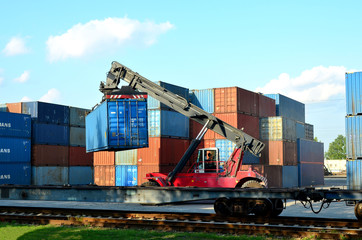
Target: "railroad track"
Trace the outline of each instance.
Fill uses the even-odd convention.
[[[5,222],[16,222],[26,224],[44,224],[78,226],[88,226],[118,228],[137,228],[170,231],[208,232],[238,234],[257,235],[267,235],[291,237],[313,237],[323,239],[362,239],[362,222],[357,220],[339,219],[307,218],[283,217],[273,218],[267,219],[250,216],[246,217],[221,217],[214,214],[192,213],[175,213],[153,212],[132,212],[108,210],[80,209],[56,208],[7,207],[0,207],[0,221]]]

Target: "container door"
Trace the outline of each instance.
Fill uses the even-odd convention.
[[[130,119],[129,125],[130,133],[128,141],[130,146],[140,147],[142,146],[146,146],[148,141],[147,117],[147,108],[146,101],[145,101],[134,100],[129,102],[129,107],[128,111],[129,115],[129,121]]]
[[[126,136],[128,135],[127,122],[127,110],[126,112],[127,105],[127,101],[110,101],[108,104],[108,113],[109,115],[108,120],[109,132],[108,137],[109,145],[114,147],[115,146],[126,146]]]

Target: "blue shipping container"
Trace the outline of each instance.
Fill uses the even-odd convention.
[[[87,152],[91,152],[103,150],[116,150],[140,148],[148,147],[148,134],[147,111],[147,103],[145,99],[119,99],[115,100],[106,100],[86,117],[86,146]]]
[[[69,107],[55,104],[40,102],[23,102],[22,105],[22,113],[25,114],[30,114],[32,118],[33,119],[37,122],[42,123],[61,124],[65,125],[69,125]]]
[[[31,167],[30,163],[0,163],[0,185],[3,184],[7,184],[30,185],[31,183]]]
[[[27,163],[31,161],[31,143],[30,139],[24,138],[4,137],[0,137],[0,162],[2,163],[6,162],[17,163],[21,162],[23,163]]]
[[[347,174],[347,185],[348,189],[353,190],[362,190],[362,160],[347,160],[346,166]]]
[[[72,185],[85,185],[92,184],[94,183],[93,178],[93,167],[87,166],[73,166],[69,167],[69,184]]]
[[[138,175],[137,166],[135,165],[119,165],[115,167],[116,173],[115,172],[116,179],[116,186],[136,186],[137,184],[137,173]]]
[[[72,146],[76,146],[85,147],[86,145],[86,133],[85,128],[79,127],[70,127],[70,131],[69,136],[70,134],[69,145]]]
[[[190,99],[191,103],[204,110],[210,113],[214,113],[214,101],[215,103],[214,94],[214,89],[204,89],[200,90],[191,90],[190,93]]]
[[[324,185],[324,167],[323,163],[298,163],[298,172],[299,182],[298,180],[299,187],[317,186]]]
[[[266,96],[271,98],[275,100],[276,108],[276,115],[279,116],[286,117],[300,122],[305,123],[305,106],[304,104],[293,99],[292,99],[280,94],[263,94]]]
[[[282,166],[282,187],[285,188],[289,188],[298,187],[298,179],[299,181],[298,174],[298,166]]]
[[[346,107],[347,115],[356,115],[362,113],[362,83],[361,85],[362,78],[362,72],[356,72],[352,73],[347,73],[345,74],[346,96]]]
[[[172,137],[185,138],[185,139],[189,138],[189,119],[185,116],[179,113],[173,111],[161,110],[149,110],[148,113],[149,137]]]
[[[6,104],[0,104],[0,112],[8,112],[8,109]]]
[[[69,126],[43,123],[39,123],[33,122],[32,131],[32,144],[56,145],[68,146],[69,144]]]
[[[305,127],[304,123],[298,122],[296,122],[296,135],[297,139],[302,138],[300,139],[305,139],[306,137]]]
[[[0,136],[3,137],[13,137],[26,138],[30,138],[31,136],[31,119],[29,115],[13,113],[5,112],[0,112]]]
[[[324,164],[324,144],[320,142],[316,142],[311,140],[302,139],[298,139],[297,141],[297,145],[298,163],[313,163]]]
[[[218,148],[219,152],[219,160],[222,161],[227,161],[233,152],[234,150],[235,145],[232,141],[224,139],[218,139],[216,140],[215,141],[215,147]],[[242,162],[243,165],[254,164],[259,164],[260,162],[260,158],[254,155],[248,151],[246,151],[245,153],[244,151],[244,156]]]
[[[185,88],[175,85],[167,83],[160,81],[156,82],[154,82],[158,85],[173,93],[178,95],[188,100],[189,94],[189,89]],[[149,96],[148,99],[148,109],[159,109],[170,110],[170,107],[161,103],[157,100],[156,99]]]
[[[347,116],[345,120],[346,128],[346,148],[347,158],[349,159],[353,159],[362,158],[362,116]]]
[[[63,185],[68,184],[68,180],[69,168],[67,167],[44,167],[46,166],[34,167],[33,165],[32,170],[32,177],[31,177],[33,186],[34,185]]]

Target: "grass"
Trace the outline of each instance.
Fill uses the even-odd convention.
[[[79,227],[54,226],[50,225],[41,225],[37,226],[33,225],[23,225],[12,223],[0,223],[0,240],[49,240],[47,239],[56,240],[98,240],[119,239],[142,240],[140,239],[149,240],[164,240],[168,239],[175,240],[201,240],[205,239],[226,240],[251,240],[274,239],[268,237],[246,236],[224,235],[219,234],[197,233],[168,232],[144,230],[122,229],[109,229],[101,228]]]

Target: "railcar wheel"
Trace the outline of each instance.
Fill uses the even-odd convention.
[[[156,182],[152,181],[148,181],[143,183],[142,182],[141,187],[159,187],[160,185]]]
[[[232,202],[230,199],[226,198],[222,197],[224,198],[218,198],[214,203],[214,209],[217,215],[225,216],[225,217],[233,215],[233,209]]]
[[[270,216],[276,217],[280,215],[282,213],[284,205],[282,200],[280,199],[272,199],[273,206],[272,215]]]
[[[355,210],[354,208],[355,216],[356,216],[358,220],[362,221],[362,201],[361,201],[355,205]]]
[[[253,210],[253,212],[256,216],[261,217],[268,217],[272,216],[273,212],[273,205],[270,199],[258,199],[260,200],[255,200],[256,204]]]

